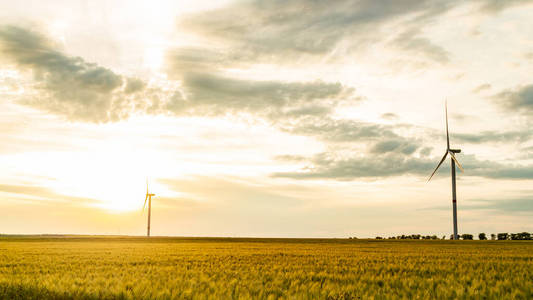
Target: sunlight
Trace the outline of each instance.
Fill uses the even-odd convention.
[[[163,63],[164,54],[164,49],[160,47],[152,46],[151,46],[144,50],[144,59],[143,57],[145,67],[149,68],[150,70],[155,71],[160,69]]]

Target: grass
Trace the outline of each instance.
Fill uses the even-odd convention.
[[[250,299],[365,299],[412,298],[439,299],[462,298],[491,299],[533,299],[533,241],[457,241],[393,240],[297,239],[160,238],[114,237],[62,237],[52,236],[28,237],[0,236],[0,299]]]

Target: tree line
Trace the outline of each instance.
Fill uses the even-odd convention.
[[[519,233],[506,233],[490,234],[490,241],[491,240],[533,240],[533,234],[526,232]],[[435,235],[428,235],[413,234],[409,235],[405,235],[391,236],[386,238],[379,236],[375,237],[375,239],[413,239],[420,240],[418,239],[431,240],[439,240],[437,239],[445,240],[446,236],[439,237]],[[473,240],[474,236],[471,234],[460,234],[458,239],[465,240]],[[489,238],[485,233],[478,233],[478,240],[488,240]],[[453,235],[450,235],[449,239],[453,241]],[[357,239],[357,237],[349,237],[349,239]]]

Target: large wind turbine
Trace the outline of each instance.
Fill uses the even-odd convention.
[[[429,178],[428,183],[446,158],[448,154],[450,154],[451,160],[451,165],[452,187],[452,193],[453,215],[453,239],[456,240],[458,239],[457,216],[456,190],[456,182],[455,163],[463,173],[464,172],[463,168],[456,158],[454,153],[459,153],[462,151],[459,149],[451,149],[450,147],[448,127],[447,107],[447,103],[445,102],[446,127],[447,148],[445,153],[438,165]]]
[[[151,205],[151,197],[156,195],[154,194],[149,193],[148,186],[148,181],[147,179],[146,186],[147,184],[146,196],[145,201],[143,207],[143,211],[144,211],[146,204],[147,200],[148,202],[148,214],[147,231],[147,237],[150,237],[150,231]]]

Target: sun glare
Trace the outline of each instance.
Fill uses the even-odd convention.
[[[145,50],[144,55],[144,63],[145,67],[146,67],[153,71],[156,71],[160,69],[162,65],[163,61],[164,54],[164,49],[160,47],[154,46],[150,46]]]

